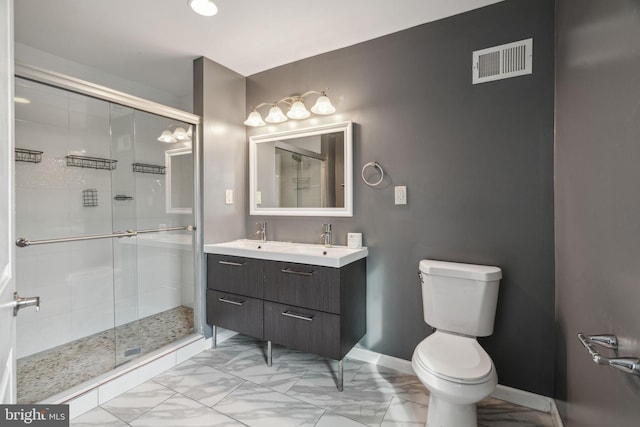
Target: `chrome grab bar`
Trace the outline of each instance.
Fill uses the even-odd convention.
[[[117,231],[109,234],[105,234],[82,236],[71,237],[51,239],[37,240],[32,241],[25,238],[18,238],[16,241],[16,246],[23,248],[29,246],[54,243],[79,241],[111,238],[132,237],[140,234],[160,232],[171,231],[179,231],[183,230],[192,231],[196,228],[191,225],[183,226],[153,229],[135,230]]]
[[[640,358],[626,357],[608,358],[601,355],[595,346],[596,345],[614,350],[618,350],[618,341],[616,336],[607,334],[597,335],[586,335],[582,333],[578,333],[578,338],[591,357],[594,363],[610,366],[629,374],[640,376]]]

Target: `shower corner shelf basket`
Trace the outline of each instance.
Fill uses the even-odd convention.
[[[15,161],[23,162],[38,163],[42,162],[42,156],[43,152],[34,150],[19,148],[15,148]]]
[[[133,172],[145,173],[150,174],[157,174],[164,175],[166,168],[165,166],[151,164],[139,163],[132,163]]]
[[[93,157],[73,155],[65,156],[67,166],[96,169],[108,170],[112,170],[116,169],[117,160],[108,159]]]

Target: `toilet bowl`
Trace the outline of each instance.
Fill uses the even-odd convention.
[[[476,403],[488,396],[495,388],[497,384],[497,376],[496,371],[490,358],[479,345],[475,339],[436,331],[417,346],[412,357],[412,366],[417,376],[429,391],[430,395],[426,427],[477,427]]]
[[[417,376],[430,393],[426,427],[477,427],[476,403],[488,396],[497,386],[497,374],[491,358],[476,340],[477,336],[492,335],[501,269],[494,267],[427,260],[422,260],[420,266],[425,321],[437,330],[418,344],[413,354],[412,365]]]

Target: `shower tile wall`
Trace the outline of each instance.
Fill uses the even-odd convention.
[[[135,245],[137,238],[95,240],[16,248],[16,275],[18,292],[23,296],[41,296],[41,310],[26,309],[21,311],[17,324],[17,358],[22,357],[153,314],[181,305],[193,306],[193,285],[192,254],[189,246]],[[109,104],[35,83],[16,79],[16,95],[30,100],[30,104],[16,104],[16,147],[43,151],[42,162],[37,164],[16,162],[16,236],[32,240],[113,232],[112,192],[110,171],[67,167],[64,156],[72,154],[112,158],[110,133],[111,117]],[[164,175],[135,174],[135,193],[139,228],[153,228],[163,224],[178,225],[191,223],[189,216],[167,215],[164,208]],[[134,291],[137,297],[129,302],[118,300],[118,306],[127,307],[127,316],[114,313],[114,296],[123,294],[122,289],[114,289],[113,245],[126,246],[125,253],[134,253],[133,257],[123,257],[115,262],[134,262],[138,259],[138,265],[119,265],[115,273],[123,269],[136,272],[138,284]],[[158,126],[148,129],[142,121],[136,124],[136,138],[144,138],[157,144],[141,144],[136,149],[136,161],[164,165],[164,146],[157,150]],[[98,207],[83,207],[82,191],[90,188],[97,189]],[[131,167],[128,163],[117,167]],[[130,283],[117,284],[131,287]]]

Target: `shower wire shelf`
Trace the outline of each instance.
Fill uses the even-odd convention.
[[[116,169],[117,160],[101,158],[84,156],[73,155],[65,156],[67,166],[96,169],[105,170],[112,170]]]
[[[142,163],[132,163],[133,172],[145,173],[150,174],[159,174],[164,175],[165,173],[166,167],[161,165],[148,164]]]
[[[41,151],[27,149],[19,148],[15,148],[15,161],[23,162],[38,163],[42,162],[42,156],[43,152]]]

